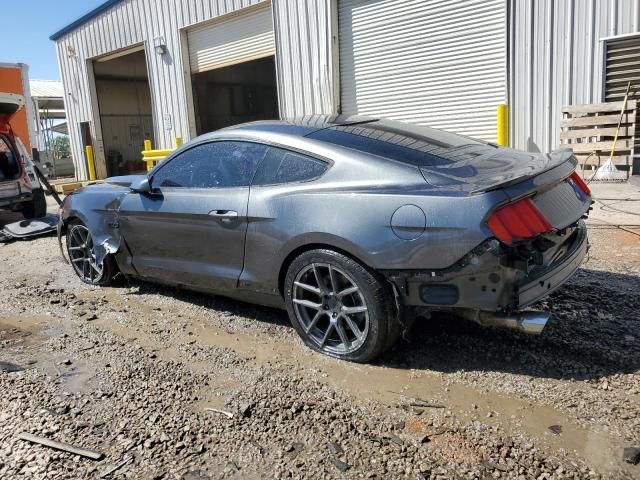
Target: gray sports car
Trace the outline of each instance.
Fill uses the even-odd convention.
[[[245,301],[286,308],[293,325],[308,346],[327,355],[358,362],[370,361],[388,348],[415,320],[437,310],[450,311],[485,325],[501,325],[539,334],[549,318],[549,313],[522,310],[564,283],[581,264],[588,247],[584,218],[591,207],[590,191],[575,170],[576,160],[569,150],[545,154],[525,153],[438,130],[386,120],[336,116],[250,123],[205,134],[177,150],[145,176],[110,177],[104,184],[85,187],[65,199],[60,212],[60,231],[66,231],[66,251],[73,269],[84,282],[107,286],[118,274],[219,294]]]

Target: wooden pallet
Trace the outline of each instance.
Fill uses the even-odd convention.
[[[81,181],[71,180],[73,181],[68,181],[57,183],[52,184],[52,186],[57,193],[67,195],[80,188],[89,185],[99,183],[103,183],[103,180],[87,181]]]
[[[581,164],[587,170],[595,169],[609,158],[613,145],[617,126],[623,106],[623,102],[611,102],[599,104],[589,104],[565,106],[562,110],[563,117],[560,123],[561,130],[560,134],[561,148],[571,148]],[[636,124],[637,100],[629,100],[623,115],[613,158],[614,163],[619,170],[626,172],[628,179],[633,167],[633,159],[636,143]]]

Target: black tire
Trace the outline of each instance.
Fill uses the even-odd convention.
[[[361,363],[371,362],[397,341],[400,331],[391,288],[382,278],[352,258],[328,249],[318,249],[305,252],[293,260],[288,269],[284,284],[286,308],[293,326],[306,345],[318,352],[344,360]],[[354,293],[341,295],[356,288]],[[364,312],[354,312],[365,308]]]
[[[25,204],[22,211],[23,215],[26,219],[33,219],[45,217],[47,213],[47,207],[45,195],[43,189],[40,188],[32,190],[32,201]]]
[[[92,245],[91,235],[85,224],[79,220],[76,219],[69,222],[66,229],[66,239],[67,255],[71,263],[73,269],[77,276],[85,283],[96,286],[108,286],[113,282],[118,273],[118,269],[114,259],[111,255],[107,255],[103,260],[102,271],[100,275],[90,264],[84,265],[85,262],[78,261],[81,254],[86,256],[87,252],[83,251],[80,253],[76,250],[72,250],[72,247],[76,247],[79,239],[82,238],[77,236],[82,231],[86,231],[88,235],[88,239],[83,243]]]

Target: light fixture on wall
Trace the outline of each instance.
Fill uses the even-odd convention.
[[[153,40],[154,48],[157,54],[159,55],[163,55],[167,52],[167,48],[165,42],[164,37],[160,36],[159,37],[155,37]]]
[[[75,47],[71,45],[67,45],[66,49],[67,51],[67,56],[70,58],[76,57],[76,52]]]

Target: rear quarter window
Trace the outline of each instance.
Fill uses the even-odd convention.
[[[271,185],[298,182],[309,181],[319,177],[327,170],[328,164],[321,160],[297,152],[275,147],[270,147],[266,155],[260,165],[252,183],[255,185]]]
[[[440,149],[423,141],[397,134],[387,135],[381,134],[372,128],[362,128],[334,127],[314,132],[307,137],[366,153],[419,167],[426,166],[441,166],[450,164],[451,160],[428,151],[428,149],[438,150]],[[376,138],[371,135],[372,132],[382,138]]]

